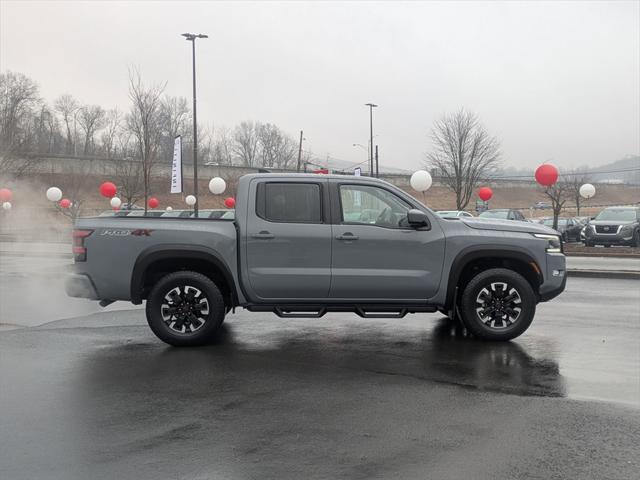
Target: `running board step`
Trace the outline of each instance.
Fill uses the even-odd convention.
[[[272,312],[282,318],[319,318],[330,312],[349,312],[354,313],[363,318],[403,318],[409,313],[413,313],[424,312],[428,313],[437,311],[436,306],[424,305],[346,305],[342,304],[320,305],[301,305],[303,304],[275,305],[262,304],[260,305],[247,305],[245,308],[250,311],[259,312]]]

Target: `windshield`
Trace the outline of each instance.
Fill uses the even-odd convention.
[[[542,223],[547,226],[553,226],[553,218],[548,218],[550,219],[544,219]],[[566,226],[567,222],[567,220],[565,219],[558,219],[558,226]]]
[[[598,214],[595,220],[600,221],[632,221],[636,220],[636,209],[605,209]]]
[[[482,212],[479,216],[479,218],[490,218],[507,219],[508,217],[508,210],[488,210],[484,212]]]

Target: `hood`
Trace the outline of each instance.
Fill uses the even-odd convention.
[[[551,228],[541,224],[533,223],[522,221],[509,220],[473,218],[469,217],[461,217],[460,220],[466,225],[471,228],[482,230],[507,231],[531,233],[550,234],[557,235],[557,232]]]
[[[634,220],[629,221],[615,220],[590,220],[588,223],[591,225],[622,225],[631,224],[637,222]]]

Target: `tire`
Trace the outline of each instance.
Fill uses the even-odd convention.
[[[631,242],[631,246],[636,248],[640,247],[640,230],[636,230],[634,234]]]
[[[224,320],[225,314],[225,306],[223,297],[219,289],[213,281],[202,274],[190,271],[181,271],[169,274],[161,278],[153,287],[147,298],[146,307],[146,315],[149,326],[155,335],[164,342],[173,346],[195,346],[207,344],[214,340]]]
[[[471,279],[465,288],[461,299],[460,308],[465,326],[472,334],[484,340],[499,341],[507,341],[517,337],[526,331],[534,318],[536,307],[536,297],[530,284],[524,277],[512,270],[500,268],[495,268],[480,273]],[[489,304],[490,309],[498,308],[498,313],[485,314],[483,305]],[[510,301],[505,302],[505,298]]]
[[[606,248],[610,248],[612,246],[609,244],[604,244],[603,246]]]
[[[564,232],[562,235],[562,239],[563,243],[568,243],[569,241],[569,236],[567,232]]]

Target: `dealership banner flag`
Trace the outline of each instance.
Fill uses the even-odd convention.
[[[176,136],[174,143],[174,147],[172,168],[171,181],[171,193],[181,193],[183,189],[182,174],[182,159],[181,136]]]

